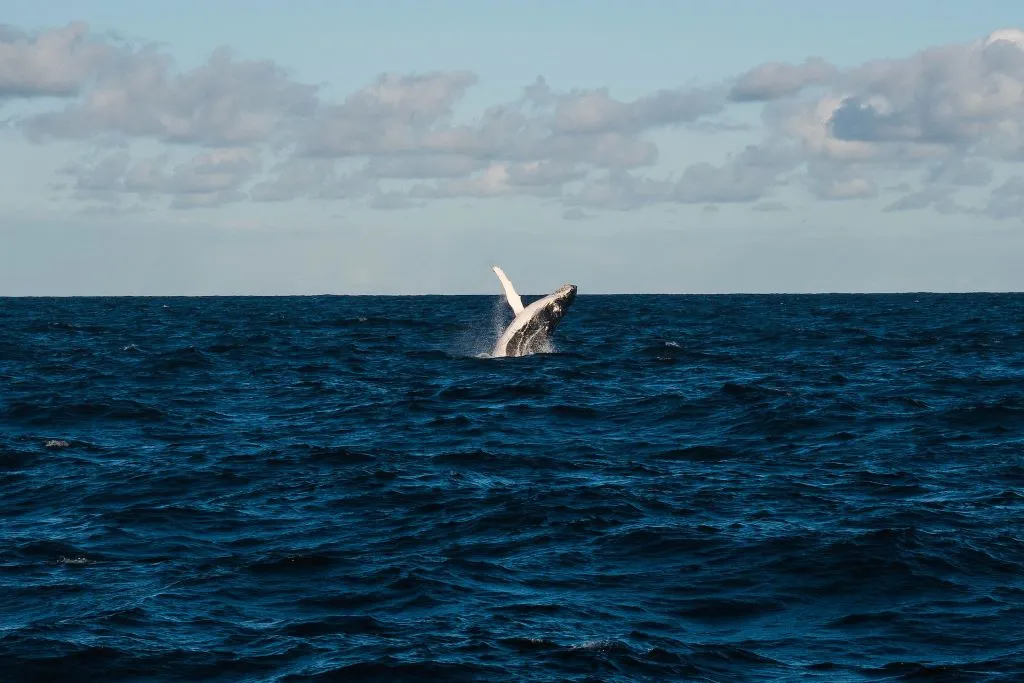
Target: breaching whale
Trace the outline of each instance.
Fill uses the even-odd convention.
[[[564,285],[554,292],[524,307],[521,298],[504,272],[498,265],[491,266],[502,285],[506,298],[516,316],[499,338],[492,353],[493,357],[521,356],[548,349],[550,337],[575,299],[577,291],[576,285],[570,284]]]

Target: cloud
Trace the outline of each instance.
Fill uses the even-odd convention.
[[[563,217],[565,220],[578,221],[588,220],[594,217],[592,215],[587,213],[577,206],[567,208],[563,212]]]
[[[909,211],[926,209],[942,199],[946,194],[945,190],[940,187],[931,187],[925,189],[909,193],[887,205],[883,210],[889,212]]]
[[[383,75],[336,106],[322,108],[300,136],[299,155],[310,158],[367,159],[361,173],[378,180],[401,179],[434,180],[414,186],[408,196],[422,198],[485,197],[524,195],[559,196],[565,184],[582,180],[595,170],[640,168],[654,164],[658,158],[657,145],[641,137],[642,132],[659,126],[686,123],[722,109],[723,97],[708,90],[682,89],[661,92],[630,102],[615,101],[606,90],[555,92],[541,78],[525,88],[520,101],[490,106],[474,121],[463,123],[454,121],[454,107],[477,78],[469,72],[437,72],[412,76]]]
[[[879,186],[902,186],[884,210],[966,211],[955,194],[991,185],[1003,164],[1024,160],[1024,31],[1006,28],[970,43],[936,46],[902,58],[876,60],[842,69],[815,56],[798,63],[772,62],[756,65],[733,78],[701,85],[674,84],[629,98],[616,97],[610,88],[555,87],[539,75],[511,100],[463,112],[467,95],[480,78],[470,70],[380,74],[343,98],[328,101],[317,86],[299,82],[287,68],[271,60],[238,59],[226,48],[217,49],[198,67],[181,70],[163,46],[119,42],[77,23],[33,34],[0,25],[0,101],[33,100],[10,120],[33,142],[74,141],[98,151],[62,169],[73,197],[120,207],[161,202],[180,209],[236,202],[347,201],[382,209],[409,208],[451,198],[541,197],[561,206],[565,219],[577,220],[597,210],[628,210],[656,204],[747,204],[756,211],[781,210],[774,196],[781,187],[822,200],[862,201],[880,196]],[[728,141],[744,135],[742,146],[718,159],[702,159],[673,144],[673,158],[664,157],[659,141],[678,130]],[[1001,219],[1012,215],[1020,202],[1013,183],[992,191],[987,204],[970,210]],[[761,106],[760,130],[730,122],[741,104]]]
[[[754,102],[774,100],[795,96],[807,87],[828,84],[834,81],[839,74],[838,68],[819,58],[809,58],[801,64],[796,65],[774,62],[760,65],[746,72],[737,78],[728,95],[730,100],[736,102]]]
[[[816,99],[770,109],[770,119],[788,135],[803,140],[811,151],[840,160],[886,160],[943,156],[953,148],[962,150],[968,145],[987,145],[987,152],[1018,148],[1024,119],[1024,32],[1002,31],[991,34],[987,39],[964,44],[934,47],[902,59],[876,60],[829,78],[834,90]],[[765,71],[761,66],[749,73]],[[794,76],[793,84],[802,82]]]
[[[585,172],[577,166],[551,161],[533,161],[522,163],[495,163],[472,177],[443,180],[431,185],[418,185],[413,187],[409,194],[418,197],[443,198],[466,197],[488,197],[518,194],[541,196],[552,196],[560,194],[564,184],[581,179],[585,176]]]
[[[948,157],[933,165],[928,169],[924,182],[928,184],[939,184],[955,186],[986,186],[991,183],[994,175],[992,165],[981,160],[973,160],[960,157]]]
[[[721,88],[680,88],[672,90],[663,90],[630,102],[614,100],[606,89],[573,92],[557,98],[552,129],[560,133],[634,133],[662,126],[691,123],[702,117],[722,111],[724,107],[724,97]]]
[[[702,161],[685,169],[680,180],[674,189],[674,197],[683,202],[747,202],[759,199],[773,182],[775,175],[769,172],[760,171],[755,167],[738,164],[727,164],[720,167]]]
[[[961,156],[950,156],[928,167],[922,175],[920,184],[915,191],[909,183],[893,189],[907,193],[885,207],[883,211],[890,212],[921,210],[931,208],[944,214],[969,212],[969,210],[957,204],[955,196],[958,190],[965,187],[983,187],[990,184],[994,176],[992,164],[976,159],[968,159]]]
[[[850,140],[837,137],[831,124],[837,110],[843,106],[843,99],[835,94],[828,94],[816,99],[770,103],[765,108],[764,117],[771,134],[799,145],[806,159],[840,165],[871,163],[884,164],[903,162],[917,163],[942,158],[950,153],[950,149],[942,145],[918,142],[893,142],[885,144],[875,141]]]
[[[82,193],[91,193],[97,195],[102,195],[119,192],[123,189],[123,183],[130,161],[130,155],[126,153],[117,153],[102,159],[98,162],[90,166],[82,163],[71,164],[63,168],[62,172],[75,178],[74,189]]]
[[[471,72],[457,71],[408,76],[382,75],[371,85],[356,92],[339,105],[323,107],[318,116],[304,132],[301,147],[305,155],[336,158],[382,154],[425,153],[459,153],[476,145],[468,130],[444,125],[454,105],[477,78]]]
[[[214,150],[197,155],[187,162],[176,167],[163,185],[163,191],[173,194],[210,194],[237,190],[244,181],[254,176],[260,167],[259,154],[249,149],[238,148]]]
[[[383,156],[370,158],[365,170],[368,175],[377,178],[417,179],[462,177],[478,171],[482,165],[482,160],[464,154],[415,154],[411,155]]]
[[[261,167],[259,153],[251,149],[235,148],[213,150],[201,153],[168,169],[168,157],[148,158],[133,163],[128,153],[120,152],[103,158],[93,164],[83,163],[70,164],[62,171],[74,179],[73,189],[80,198],[116,203],[127,197],[169,197],[171,208],[206,207],[245,200],[249,197],[240,190],[243,184],[257,174]]]
[[[1020,32],[1004,31],[992,34],[986,40],[927,49],[905,59],[884,60],[865,64],[846,75],[846,86],[850,91],[835,110],[830,121],[832,131],[837,139],[867,142],[917,142],[961,146],[998,138],[1018,147],[1022,144],[1021,127],[1024,122],[1024,41]]]
[[[779,65],[761,65],[741,76],[730,95],[732,100],[765,100],[764,117],[768,136],[792,141],[802,147],[807,173],[802,182],[816,198],[827,200],[869,199],[878,196],[877,177],[917,175],[905,195],[889,203],[885,211],[930,209],[948,213],[963,210],[953,196],[960,187],[984,187],[994,178],[993,162],[1024,157],[1024,33],[1009,29],[969,43],[933,47],[901,59],[876,60],[844,71],[834,71],[817,62],[820,71],[783,68]],[[827,90],[805,98],[807,84],[826,86]]]
[[[836,201],[875,198],[878,194],[878,186],[872,179],[865,176],[860,176],[844,174],[834,175],[824,173],[809,176],[810,180],[809,185],[814,195],[818,198],[823,200]]]
[[[714,202],[718,203],[753,202],[763,197],[780,182],[780,176],[802,162],[797,149],[788,146],[778,145],[750,145],[727,163],[720,166],[704,163],[694,164],[685,169],[675,189],[674,195],[677,200],[683,202]]]
[[[516,157],[529,157],[567,162],[579,162],[603,169],[630,169],[654,164],[658,159],[658,148],[654,143],[620,133],[611,132],[593,135],[552,135],[534,144],[524,153]]]
[[[333,160],[313,159],[294,159],[277,165],[275,169],[277,173],[276,177],[266,179],[254,185],[249,192],[252,199],[259,202],[276,202],[289,201],[311,195],[323,189],[333,176],[335,164]]]
[[[527,188],[532,187],[560,186],[584,178],[586,174],[585,170],[577,164],[547,160],[512,164],[508,166],[508,182],[511,186]]]
[[[237,190],[222,190],[222,191],[191,193],[175,195],[171,203],[171,208],[178,209],[186,209],[219,206],[225,204],[241,202],[247,199],[247,195]]]
[[[512,188],[509,182],[509,170],[507,164],[494,164],[475,176],[450,180],[443,180],[431,185],[421,184],[412,188],[409,195],[420,198],[491,197],[512,194]]]
[[[362,199],[370,195],[381,192],[379,186],[363,173],[358,171],[340,174],[333,170],[317,192],[311,196],[319,199],[332,200],[351,200]]]
[[[699,203],[752,203],[768,195],[781,182],[781,176],[799,163],[799,159],[790,148],[751,146],[721,165],[699,162],[686,167],[677,180],[652,179],[617,169],[599,177],[588,179],[579,192],[566,199],[572,205],[625,210],[658,203],[694,204]]]
[[[216,50],[205,64],[186,72],[174,74],[172,60],[152,47],[115,49],[106,45],[105,59],[98,63],[80,97],[59,110],[40,113],[27,118],[23,124],[30,137],[37,141],[62,138],[89,139],[105,134],[157,140],[167,143],[219,147],[264,142],[287,131],[289,124],[313,114],[317,106],[316,87],[294,83],[285,69],[270,61],[235,61],[227,47]]]
[[[302,137],[300,152],[306,156],[336,158],[370,157],[371,172],[382,178],[449,177],[477,172],[496,162],[559,162],[565,164],[585,164],[601,168],[631,168],[653,164],[657,159],[657,146],[636,136],[639,131],[675,120],[689,120],[703,111],[698,106],[690,111],[688,97],[660,94],[641,102],[626,104],[612,100],[605,95],[551,94],[546,84],[530,86],[522,102],[491,106],[472,124],[454,124],[453,107],[476,78],[466,71],[403,77],[389,75],[380,77],[376,83],[352,95],[341,105],[324,108]]]
[[[1016,175],[1009,178],[1001,185],[992,191],[984,211],[990,217],[1000,220],[1011,219],[1024,220],[1024,177]]]
[[[76,22],[59,29],[29,35],[13,27],[0,25],[0,98],[69,97],[76,95],[97,70],[112,55],[110,46],[89,39],[87,24]]]
[[[629,210],[656,203],[667,201],[671,195],[672,187],[670,182],[642,177],[623,170],[612,170],[603,175],[589,179],[578,192],[568,197],[567,201],[571,205],[582,207],[621,210]]]

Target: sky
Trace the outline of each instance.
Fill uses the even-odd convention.
[[[586,293],[1024,291],[1024,16],[1017,0],[826,3],[807,0],[694,2],[581,0],[284,3],[269,0],[143,3],[124,0],[0,2],[0,295],[496,294],[502,291],[489,266],[500,263],[522,293],[542,294],[570,281]]]

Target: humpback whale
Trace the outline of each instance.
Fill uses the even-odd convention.
[[[554,292],[524,307],[521,298],[504,272],[498,265],[491,266],[501,283],[507,300],[515,315],[514,319],[504,331],[498,340],[492,353],[493,357],[521,356],[547,349],[550,337],[576,297],[577,287],[572,284],[564,285]]]

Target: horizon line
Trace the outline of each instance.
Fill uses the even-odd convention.
[[[502,293],[323,293],[255,294],[251,293],[201,294],[0,294],[0,299],[62,299],[145,298],[157,299],[162,298],[321,298],[325,297],[378,298],[451,297],[502,297]],[[857,296],[926,295],[989,295],[993,294],[1016,295],[1024,294],[1024,290],[911,290],[867,291],[835,290],[831,291],[798,291],[676,292],[605,292],[579,293],[578,297],[645,296],[714,296],[718,297],[735,296]],[[522,294],[527,297],[547,295],[543,294]]]

